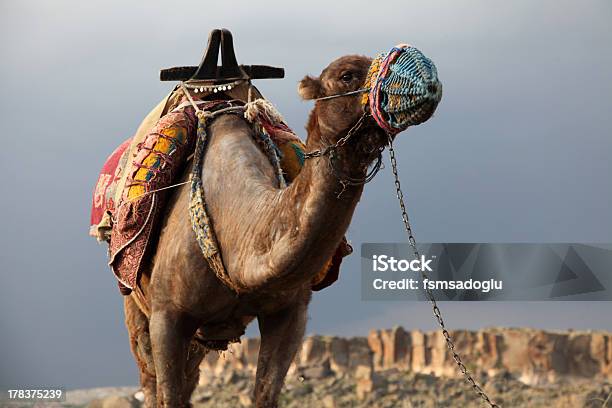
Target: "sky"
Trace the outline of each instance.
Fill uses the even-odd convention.
[[[224,27],[231,29],[239,63],[285,66],[284,80],[259,80],[255,85],[278,107],[294,130],[304,138],[304,125],[312,103],[299,100],[295,87],[304,74],[318,74],[331,60],[346,54],[374,55],[404,41],[417,47],[435,62],[445,91],[434,118],[397,136],[396,146],[400,172],[416,237],[420,242],[507,242],[612,243],[612,159],[612,102],[611,3],[606,1],[378,1],[375,8],[370,2],[192,1],[165,2],[4,0],[0,4],[0,122],[4,128],[0,152],[2,233],[0,237],[0,386],[58,386],[75,388],[137,384],[137,377],[123,321],[122,300],[107,264],[106,248],[87,236],[91,194],[103,161],[120,142],[132,135],[142,118],[174,85],[158,81],[159,68],[199,63],[210,29]],[[367,334],[369,329],[402,325],[409,330],[436,328],[427,303],[360,301],[359,254],[346,258],[338,283],[314,296],[307,332],[350,336]],[[525,326],[552,329],[612,329],[610,302],[550,302],[443,303],[441,307],[449,327],[474,329],[493,326]],[[403,242],[405,238],[388,165],[365,190],[347,235],[357,250],[363,242]]]

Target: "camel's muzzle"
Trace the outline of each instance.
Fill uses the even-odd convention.
[[[370,91],[363,95],[362,100],[363,105],[368,104],[372,115],[378,125],[390,134],[396,134],[404,130],[408,127],[422,123],[432,116],[442,96],[442,85],[438,78],[436,67],[431,60],[414,47],[402,44],[395,47],[389,52],[380,54],[372,61],[364,87]]]

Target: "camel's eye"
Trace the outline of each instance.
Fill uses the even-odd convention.
[[[340,79],[344,82],[346,83],[350,83],[353,79],[354,77],[352,73],[351,72],[347,72],[342,75]]]

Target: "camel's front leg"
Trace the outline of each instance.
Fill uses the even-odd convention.
[[[261,339],[257,368],[255,390],[255,407],[260,408],[276,408],[279,395],[288,369],[301,343],[307,320],[307,306],[310,299],[310,292],[308,295],[297,303],[286,308],[274,314],[258,316]]]
[[[157,399],[158,407],[179,408],[190,406],[188,397],[184,394],[185,371],[188,354],[188,349],[194,330],[189,318],[182,313],[168,310],[154,310],[151,315],[149,327],[157,382]]]

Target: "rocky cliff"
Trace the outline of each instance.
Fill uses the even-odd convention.
[[[311,336],[306,338],[299,353],[291,367],[280,397],[280,408],[345,408],[480,407],[484,406],[459,374],[454,362],[447,352],[443,336],[438,332],[408,331],[398,327],[392,329],[371,331],[367,337],[346,338],[326,336]],[[612,406],[612,332],[555,332],[527,329],[493,329],[451,332],[460,353],[476,379],[497,403],[505,407],[555,408],[574,407],[602,408]],[[251,398],[260,339],[250,338],[232,346],[228,352],[208,354],[202,364],[200,384],[192,396],[193,408],[219,408],[254,407]],[[142,393],[131,390],[106,389],[68,392],[68,401],[57,406],[100,408],[142,408]]]
[[[450,332],[461,355],[469,368],[491,376],[506,372],[527,385],[538,385],[553,384],[562,380],[583,379],[601,381],[612,381],[612,332],[579,332],[575,331],[555,332],[527,329],[504,329],[492,328],[478,331],[455,330]],[[452,357],[448,352],[443,335],[439,332],[406,331],[401,326],[386,330],[372,330],[367,337],[346,338],[325,336],[310,336],[306,338],[290,370],[290,374],[309,376],[341,375],[347,373],[368,379],[363,383],[371,382],[376,372],[392,369],[444,377],[457,377],[459,373]],[[260,339],[249,338],[232,346],[231,351],[221,354],[209,353],[202,364],[201,381],[205,383],[232,370],[255,371]]]

